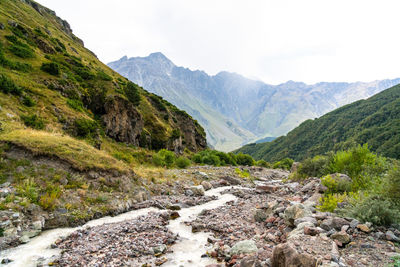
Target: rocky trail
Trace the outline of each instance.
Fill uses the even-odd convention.
[[[186,170],[171,170],[175,175],[190,178],[195,176],[201,178],[200,186],[188,182],[183,191],[172,194],[154,195],[149,199],[136,205],[137,209],[114,217],[107,217],[92,221],[81,227],[73,228],[61,228],[45,231],[25,244],[17,247],[0,252],[0,261],[5,266],[204,266],[213,267],[220,266],[238,266],[242,267],[261,266],[396,266],[394,259],[400,257],[399,242],[400,233],[398,229],[377,227],[367,222],[361,223],[352,218],[344,218],[332,213],[320,212],[315,208],[324,189],[318,178],[309,178],[302,183],[286,182],[289,172],[253,167],[248,168],[252,179],[239,177],[232,167],[205,167],[193,167]]]

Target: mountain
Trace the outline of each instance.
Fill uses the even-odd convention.
[[[288,157],[299,161],[305,158],[345,148],[357,143],[360,144],[368,143],[371,150],[385,156],[400,159],[400,85],[396,85],[365,100],[360,100],[344,106],[326,114],[320,118],[306,121],[286,135],[278,138],[272,142],[256,144],[249,144],[235,151],[249,154],[258,159],[263,159],[269,161],[276,161]]]
[[[7,1],[3,0],[0,7],[1,13],[10,15],[1,17],[1,56],[0,79],[2,90],[0,103],[3,109],[1,116],[10,129],[19,128],[24,119],[15,119],[33,114],[47,126],[41,128],[48,131],[56,131],[73,135],[80,135],[76,120],[87,120],[82,127],[86,128],[97,123],[101,126],[98,130],[116,141],[151,149],[166,148],[181,152],[186,148],[192,151],[197,151],[206,148],[205,133],[202,127],[187,114],[161,98],[144,90],[112,70],[98,60],[94,53],[85,48],[82,41],[74,35],[68,23],[56,16],[54,12],[32,1]],[[12,114],[12,119],[5,114]]]
[[[113,69],[146,89],[163,97],[180,108],[186,111],[203,125],[207,133],[208,142],[217,149],[225,151],[233,150],[243,144],[267,137],[281,136],[294,128],[307,119],[318,117],[334,109],[357,100],[369,97],[400,82],[400,79],[376,81],[365,83],[361,82],[351,83],[333,83],[323,82],[311,85],[299,82],[289,81],[279,85],[270,85],[256,80],[252,80],[235,73],[221,72],[213,77],[202,71],[193,71],[176,65],[161,53],[154,53],[146,57],[124,57],[107,65]]]

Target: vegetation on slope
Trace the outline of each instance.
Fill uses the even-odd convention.
[[[315,120],[308,120],[304,122],[285,136],[278,138],[271,143],[251,144],[247,145],[235,151],[250,154],[255,158],[270,161],[280,160],[286,157],[292,158],[296,160],[300,160],[331,151],[336,151],[350,147],[356,144],[363,144],[368,143],[371,150],[383,156],[400,159],[400,85],[396,85],[366,100],[361,100],[335,110]]]

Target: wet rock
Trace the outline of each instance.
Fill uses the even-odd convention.
[[[295,226],[294,225],[295,220],[306,216],[311,216],[311,211],[306,208],[303,204],[298,203],[286,208],[286,209],[284,213],[284,218],[286,223],[291,226]]]
[[[230,254],[232,255],[245,254],[254,253],[258,251],[257,245],[256,245],[255,241],[251,240],[243,240],[245,241],[240,241],[235,244],[230,250]]]
[[[203,186],[204,190],[208,191],[209,190],[213,188],[212,184],[211,183],[207,181],[204,181],[200,184]]]

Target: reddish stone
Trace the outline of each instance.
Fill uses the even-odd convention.
[[[270,217],[268,218],[267,218],[265,222],[268,223],[274,223],[276,219],[275,217]]]
[[[257,187],[256,185],[256,190],[259,191],[263,192],[270,193],[277,191],[279,187],[278,186],[266,185],[258,185]]]

